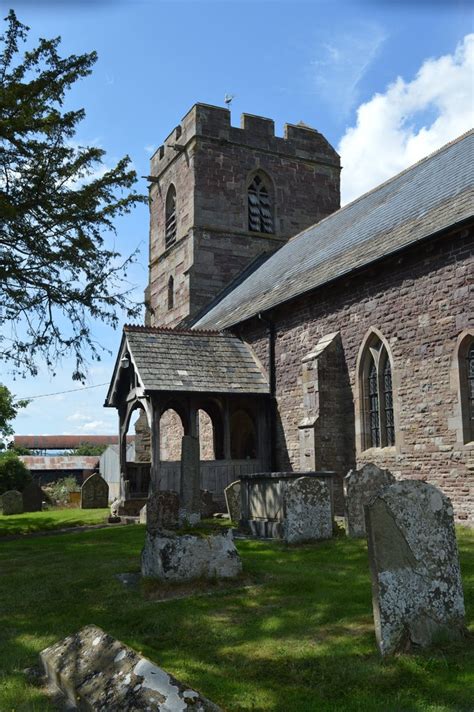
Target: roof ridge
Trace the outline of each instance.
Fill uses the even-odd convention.
[[[222,330],[204,329],[184,329],[169,327],[154,327],[136,324],[126,324],[122,327],[124,332],[152,333],[164,333],[180,335],[200,336],[204,335],[213,336],[233,336],[233,335]]]
[[[439,154],[468,137],[469,135],[474,133],[474,128],[473,127],[432,152],[421,158],[417,161],[386,180],[367,191],[324,218],[310,226],[306,228],[290,238],[287,242],[292,242],[302,235],[313,229],[317,225],[319,226],[336,215],[344,211],[358,202],[364,199],[368,196],[375,193],[384,187],[388,185],[403,175],[409,172],[425,162],[431,159],[436,155]]]

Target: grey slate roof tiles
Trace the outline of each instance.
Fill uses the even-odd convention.
[[[214,301],[209,310],[198,318],[195,327],[224,329],[299,295],[316,288],[466,219],[473,216],[474,194],[474,131],[470,131],[451,143],[293,238],[233,289],[230,293],[224,293],[220,301]]]
[[[130,353],[146,391],[171,391],[267,394],[269,390],[268,380],[246,344],[232,334],[215,332],[191,331],[142,327],[124,326],[124,332]]]

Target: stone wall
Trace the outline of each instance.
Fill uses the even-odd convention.
[[[348,411],[342,417],[340,407],[331,410],[331,393],[319,393],[319,400],[326,398],[321,448],[346,427],[352,434],[356,467],[370,461],[388,469],[398,478],[419,478],[438,486],[452,499],[458,521],[474,520],[474,443],[463,444],[460,440],[455,417],[458,412],[458,393],[453,383],[452,364],[459,333],[474,325],[473,274],[473,231],[462,230],[442,237],[379,263],[354,275],[275,308],[269,315],[276,323],[276,392],[278,407],[277,438],[277,466],[279,470],[301,470],[299,428],[306,415],[303,384],[303,360],[325,336],[339,331],[344,362],[340,377],[348,380]],[[386,340],[393,358],[394,399],[397,428],[395,447],[362,449],[362,443],[354,436],[357,431],[354,402],[357,396],[356,365],[359,351],[370,329],[376,327]],[[268,337],[265,327],[255,319],[239,326],[240,333],[249,342],[264,365],[268,368]],[[334,469],[344,476],[353,465],[349,448],[346,454],[347,463],[343,464],[334,457]],[[339,381],[328,362],[328,380],[334,385]],[[318,381],[324,381],[324,363]]]

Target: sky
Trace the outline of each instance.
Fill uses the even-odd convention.
[[[355,0],[351,1],[259,0],[170,1],[150,0],[0,0],[3,18],[12,6],[19,20],[30,27],[30,40],[60,36],[63,56],[97,50],[99,57],[92,75],[75,84],[68,98],[68,106],[86,109],[86,119],[80,124],[75,140],[83,145],[96,144],[106,151],[105,165],[112,167],[122,155],[129,154],[139,177],[149,174],[149,157],[196,101],[223,106],[225,94],[233,94],[232,124],[238,126],[242,112],[274,118],[277,135],[283,135],[283,124],[303,122],[321,131],[341,155],[342,204],[349,202],[469,129],[473,123],[474,32],[472,3],[462,0]],[[120,333],[94,322],[94,337],[105,348],[101,363],[90,363],[85,389],[71,379],[74,364],[66,359],[50,374],[42,367],[37,377],[14,377],[3,364],[0,379],[16,396],[33,398],[13,423],[16,434],[115,434],[117,432],[117,411],[102,408],[120,340]],[[129,274],[139,300],[147,282],[148,208],[143,204],[117,223],[116,246],[124,256],[139,248],[138,260]],[[137,188],[147,191],[147,182],[141,177]]]

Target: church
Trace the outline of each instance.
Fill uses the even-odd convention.
[[[474,134],[472,130],[340,209],[340,158],[322,134],[304,124],[285,125],[283,137],[276,137],[273,120],[243,113],[240,128],[232,126],[228,109],[196,103],[152,157],[149,178],[150,218],[149,283],[145,293],[146,325],[125,326],[105,405],[118,409],[121,462],[121,496],[130,513],[138,512],[151,488],[179,489],[181,436],[186,433],[200,439],[201,486],[221,502],[224,488],[242,475],[259,472],[334,471],[335,513],[342,514],[342,477],[369,461],[389,470],[399,479],[422,479],[441,488],[451,498],[457,522],[474,524],[474,473],[473,152]],[[126,435],[138,410],[136,462],[126,462]]]

